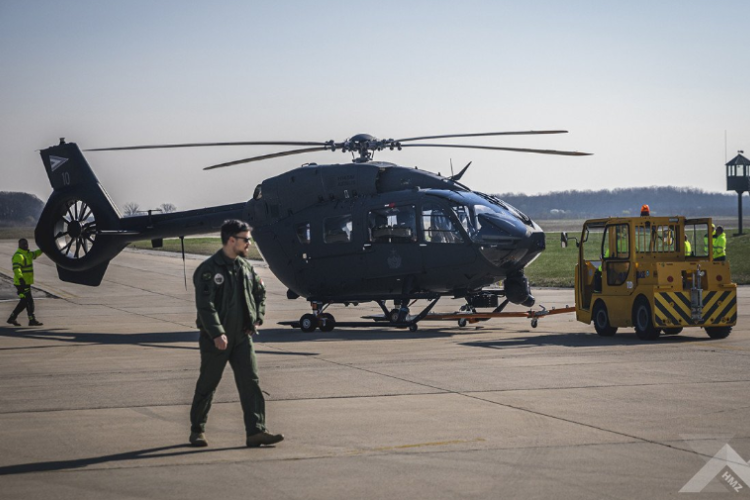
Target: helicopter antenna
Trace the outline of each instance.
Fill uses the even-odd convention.
[[[461,178],[468,169],[469,167],[472,163],[472,161],[470,161],[457,175],[453,175],[453,171],[450,180],[455,181],[457,181],[461,179]]]
[[[451,179],[453,178],[454,174],[452,159],[451,157],[450,159],[451,175]]]

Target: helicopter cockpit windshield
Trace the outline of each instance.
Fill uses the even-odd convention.
[[[455,192],[449,192],[444,194],[448,200],[452,210],[461,225],[473,242],[485,245],[496,245],[504,242],[508,242],[527,235],[526,220],[531,221],[526,216],[504,203],[496,203],[489,197],[481,196],[475,193]]]

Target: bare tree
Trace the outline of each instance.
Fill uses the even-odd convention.
[[[128,202],[123,206],[123,210],[126,217],[130,217],[135,215],[138,213],[139,209],[139,204],[138,204],[134,202]]]
[[[159,207],[163,213],[171,213],[176,212],[177,208],[174,204],[170,203],[164,203],[159,206]]]

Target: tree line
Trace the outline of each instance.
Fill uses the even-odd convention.
[[[0,192],[0,227],[26,227],[35,226],[46,202],[32,194],[21,192]],[[134,202],[129,202],[123,205],[123,215],[128,216],[140,215],[148,210],[141,210],[139,204]],[[158,208],[154,209],[155,212],[169,213],[177,211],[177,207],[171,203],[162,203]]]
[[[657,216],[682,215],[690,217],[709,216],[737,216],[737,193],[714,193],[695,188],[661,187],[644,187],[642,188],[621,188],[595,191],[591,190],[569,190],[536,195],[529,195],[518,193],[504,193],[497,196],[534,219],[583,219],[622,216],[639,215],[641,206],[645,204],[649,205],[651,214]],[[748,201],[748,196],[743,196],[743,213],[747,213]]]
[[[0,192],[0,227],[32,226],[36,224],[44,206],[44,202],[35,195],[22,192]]]

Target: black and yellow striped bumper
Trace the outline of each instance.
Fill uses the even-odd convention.
[[[654,303],[655,307],[654,314],[656,326],[667,327],[717,325],[730,326],[736,324],[737,313],[736,290],[727,291],[706,291],[703,295],[703,301],[702,318],[697,321],[692,320],[690,292],[658,292],[654,294]]]

